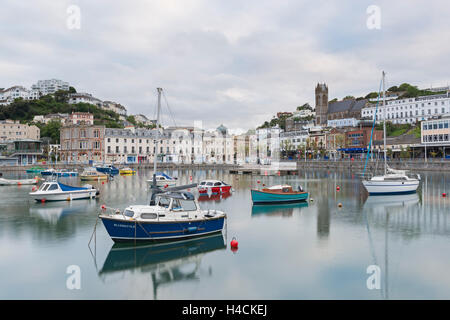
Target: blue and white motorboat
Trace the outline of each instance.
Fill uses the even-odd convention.
[[[95,167],[98,172],[104,173],[110,175],[114,175],[119,174],[119,169],[115,167],[112,165],[100,165]]]
[[[154,175],[156,180],[156,185],[159,186],[172,186],[176,184],[177,182],[177,178],[173,177],[170,176],[162,172],[156,172],[156,175]],[[146,181],[153,184],[153,178],[148,180]]]
[[[81,199],[91,199],[96,198],[99,193],[92,185],[87,184],[82,187],[75,187],[63,184],[56,180],[52,181],[47,181],[42,184],[39,189],[28,194],[35,200],[43,202],[48,201],[69,201]]]
[[[75,168],[75,170],[70,170],[64,169],[56,170],[52,168],[51,168],[41,172],[41,175],[44,176],[50,176],[65,177],[78,176],[78,172]]]
[[[222,231],[226,217],[224,212],[216,210],[201,210],[197,201],[191,192],[166,192],[155,195],[155,205],[133,205],[126,208],[122,211],[118,210],[109,214],[105,213],[98,214],[112,240],[116,242],[125,241],[147,241],[178,240],[197,237]]]

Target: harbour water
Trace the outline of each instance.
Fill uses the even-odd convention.
[[[206,178],[221,179],[233,185],[234,191],[222,197],[202,197],[202,208],[215,208],[225,211],[228,216],[225,233],[214,236],[178,243],[142,246],[135,248],[114,245],[101,223],[97,225],[95,241],[88,246],[101,205],[122,209],[131,204],[146,204],[150,198],[146,181],[151,177],[151,170],[142,170],[132,176],[116,176],[113,181],[92,183],[100,188],[100,198],[96,200],[79,200],[71,202],[37,203],[28,198],[32,186],[6,186],[0,188],[0,299],[450,299],[449,253],[450,237],[449,199],[441,194],[450,190],[450,173],[421,172],[422,182],[416,195],[367,197],[358,177],[347,171],[332,172],[325,170],[303,171],[297,176],[266,176],[234,175],[218,170],[194,171],[186,170],[167,172],[179,178],[182,183],[196,182]],[[249,189],[286,182],[295,188],[299,185],[311,193],[308,202],[299,204],[252,206]],[[81,288],[70,290],[67,285],[69,266],[79,266]],[[372,274],[367,272],[373,264],[380,269],[380,288],[369,289],[367,283]],[[60,179],[72,185],[81,185],[78,177]],[[238,251],[232,251],[229,244],[234,236],[239,242]]]

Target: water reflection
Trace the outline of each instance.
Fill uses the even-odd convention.
[[[232,195],[233,194],[229,191],[224,193],[219,194],[203,195],[198,196],[198,200],[199,202],[210,201],[221,202],[219,201],[224,200]]]
[[[159,287],[177,282],[188,281],[200,281],[200,276],[205,273],[201,266],[201,261],[205,254],[218,250],[226,249],[226,244],[225,239],[222,233],[217,234],[191,240],[156,244],[134,246],[133,244],[114,244],[110,250],[101,270],[98,273],[99,277],[104,281],[119,273],[123,273],[139,271],[142,273],[147,273],[151,276],[153,287],[153,298],[157,300],[157,291]],[[206,273],[211,275],[212,271],[211,266]]]
[[[29,209],[30,215],[39,217],[41,219],[53,225],[57,224],[59,220],[66,216],[79,213],[84,213],[93,211],[97,207],[97,202],[94,200],[77,200],[74,202],[59,202],[37,203],[32,204]]]
[[[276,204],[254,205],[252,207],[252,217],[263,215],[277,216],[290,217],[292,216],[295,209],[299,209],[303,207],[308,207],[308,202],[298,202],[300,203],[284,204]]]

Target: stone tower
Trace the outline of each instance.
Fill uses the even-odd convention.
[[[321,84],[318,83],[315,89],[315,94],[316,102],[315,106],[316,118],[316,124],[319,125],[327,124],[328,102],[328,88],[325,83]]]

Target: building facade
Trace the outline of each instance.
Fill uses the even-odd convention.
[[[105,126],[80,124],[78,125],[71,124],[61,127],[60,133],[60,142],[61,148],[60,152],[61,160],[70,163],[89,163],[90,161],[99,162],[103,162],[104,160],[105,147],[104,143],[105,131]]]
[[[59,90],[68,91],[69,89],[69,83],[61,80],[55,79],[51,79],[47,80],[39,80],[36,84],[32,85],[32,89],[37,91],[41,93],[41,95],[53,94],[54,93]]]
[[[417,98],[406,98],[388,101],[384,107],[380,101],[379,106],[373,105],[366,107],[361,110],[361,117],[367,119],[373,120],[376,113],[377,123],[385,119],[395,124],[403,124],[408,123],[412,124],[418,122],[431,119],[432,117],[444,116],[450,112],[450,96],[448,91],[446,94],[442,94],[416,97]]]
[[[0,120],[0,141],[11,141],[20,139],[24,139],[39,140],[40,138],[40,130],[36,125],[21,124],[20,121],[14,120]]]

